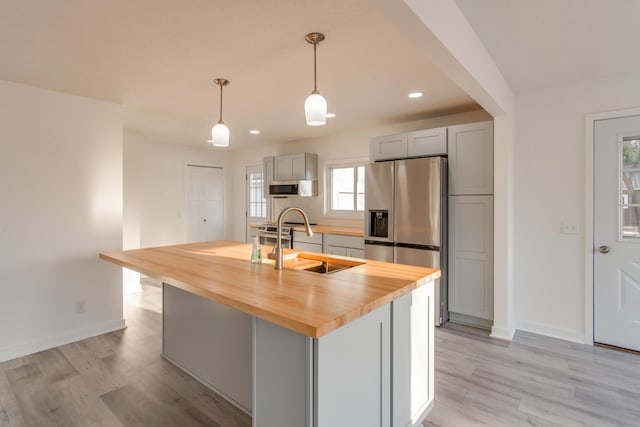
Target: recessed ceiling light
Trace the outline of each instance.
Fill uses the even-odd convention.
[[[410,98],[418,98],[423,96],[423,92],[411,92],[413,93],[409,93],[408,96]]]
[[[336,114],[334,113],[327,113],[326,116],[328,118],[332,118],[336,117]]]
[[[260,131],[256,129],[252,130],[250,130],[250,134],[254,134],[255,135],[260,134]]]

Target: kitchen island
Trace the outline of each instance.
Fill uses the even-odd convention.
[[[275,270],[271,263],[249,264],[250,244],[230,241],[218,241],[99,254],[101,258],[161,280],[164,284],[163,301],[163,355],[252,415],[254,426],[397,426],[416,425],[426,416],[433,402],[433,282],[440,274],[438,270],[351,258],[291,252],[285,256],[284,270]],[[328,261],[347,268],[328,274],[306,271]]]

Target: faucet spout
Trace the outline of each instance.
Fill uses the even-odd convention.
[[[310,226],[308,218],[305,212],[301,208],[295,207],[290,207],[283,210],[279,215],[277,221],[277,231],[275,251],[275,269],[280,271],[283,267],[283,251],[281,237],[281,231],[283,223],[284,216],[288,213],[294,211],[298,212],[302,216],[304,223],[307,236],[312,236],[313,232]]]

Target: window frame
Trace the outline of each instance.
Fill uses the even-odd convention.
[[[357,211],[357,170],[355,171],[354,184],[356,187],[354,195],[354,210],[336,210],[332,209],[332,195],[333,190],[332,175],[332,169],[341,168],[356,168],[361,166],[363,167],[369,162],[369,158],[354,158],[350,159],[327,161],[324,164],[324,186],[325,190],[324,205],[324,214],[336,218],[347,218],[351,219],[364,217],[364,207],[362,211]],[[366,186],[365,188],[365,198],[366,196]]]

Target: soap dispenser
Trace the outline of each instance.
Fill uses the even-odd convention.
[[[258,236],[255,236],[253,240],[250,263],[255,264],[259,264],[262,262],[261,249]]]

